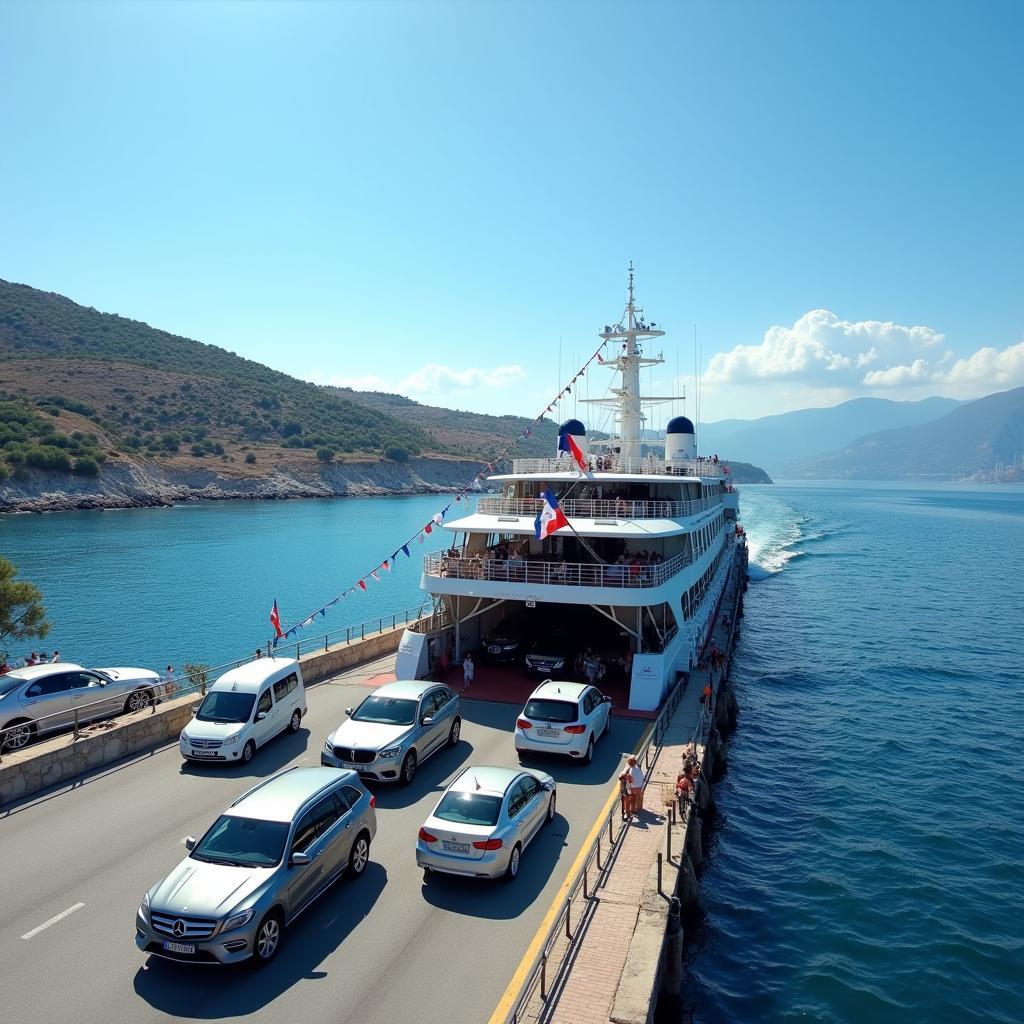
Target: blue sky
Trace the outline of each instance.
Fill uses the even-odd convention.
[[[748,417],[871,394],[903,399],[939,394],[970,398],[1024,383],[1024,87],[1019,74],[1024,5],[1017,3],[407,3],[403,4],[15,3],[0,0],[0,94],[4,96],[0,275],[229,349],[306,379],[396,389],[423,401],[484,411],[536,413],[564,375],[597,345],[596,330],[622,312],[627,261],[634,260],[647,315],[667,327],[666,364],[649,382],[660,393],[693,372],[695,327],[703,364],[702,418]],[[595,398],[607,381],[597,370],[587,385]]]

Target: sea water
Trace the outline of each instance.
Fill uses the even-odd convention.
[[[728,748],[729,770],[715,792],[718,816],[702,878],[703,920],[689,932],[685,1015],[699,1021],[1024,1022],[1024,700],[1021,665],[1024,642],[1024,489],[821,484],[743,487],[740,511],[751,543],[751,580],[733,673],[742,714]],[[330,609],[302,634],[304,638],[420,606],[421,553],[440,547],[435,530],[420,545],[414,537],[449,498],[425,497],[194,504],[174,508],[0,517],[0,551],[42,590],[54,631],[45,641],[11,645],[15,655],[43,646],[86,665],[214,664],[245,655],[272,635],[267,615],[275,597],[287,626],[321,607],[412,539],[411,554]]]
[[[823,484],[742,488],[741,505],[751,547],[751,578],[733,671],[741,715],[728,749],[728,772],[714,793],[719,813],[702,879],[703,921],[689,933],[686,1011],[696,1021],[1009,1022],[1024,1022],[1024,695],[1024,489]]]

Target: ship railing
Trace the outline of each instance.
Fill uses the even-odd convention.
[[[720,496],[683,501],[612,499],[559,499],[559,506],[568,517],[624,519],[658,518],[675,519],[693,515],[721,504]],[[486,497],[478,499],[476,511],[481,514],[527,516],[534,517],[540,509],[542,498],[508,498]]]
[[[620,847],[621,841],[629,830],[629,825],[621,819],[617,792],[606,802],[601,828],[587,849],[581,865],[568,882],[568,887],[546,935],[501,1024],[517,1024],[529,1018],[528,1009],[538,988],[541,999],[546,1001],[554,988],[554,978],[549,976],[549,963],[563,942],[568,942],[567,958],[579,934],[585,931],[590,901],[604,882]],[[642,765],[647,783],[685,689],[687,678],[684,674],[670,691],[660,712],[645,740],[635,752],[638,764]],[[558,975],[557,959],[552,973]],[[578,906],[581,895],[583,904]]]
[[[209,685],[226,672],[254,660],[254,654],[212,666],[204,663],[187,663],[180,673],[139,680],[136,687],[90,701],[74,701],[70,708],[0,729],[0,756],[9,755],[24,747],[12,745],[15,737],[21,736],[27,724],[32,743],[37,736],[53,737],[68,732],[76,740],[85,725],[139,712],[155,713],[158,704],[181,697],[205,693]],[[350,645],[375,634],[445,616],[423,615],[429,604],[415,607],[314,636],[306,636],[296,641],[280,642],[275,650],[271,642],[259,649],[260,655],[299,658],[305,654],[324,652]],[[438,629],[449,623],[440,623]]]
[[[688,553],[681,553],[659,564],[633,565],[582,563],[528,559],[504,559],[437,553],[424,556],[424,572],[429,576],[452,579],[463,579],[525,584],[600,587],[627,589],[658,587],[693,561]]]
[[[724,464],[712,458],[680,459],[666,460],[662,458],[647,457],[634,459],[611,455],[588,454],[584,456],[589,472],[605,472],[625,474],[711,477],[715,478],[724,477]],[[562,473],[579,473],[576,464],[571,458],[563,456],[559,458],[530,458],[513,460],[513,474]]]

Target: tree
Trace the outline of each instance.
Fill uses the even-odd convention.
[[[384,451],[385,458],[396,462],[403,463],[408,460],[410,454],[407,448],[401,446],[392,444],[387,446]]]
[[[42,601],[42,595],[36,587],[27,581],[16,581],[17,568],[9,561],[0,555],[0,646],[8,636],[18,641],[31,637],[44,638],[50,630],[50,625],[45,618],[46,613]]]
[[[326,447],[317,448],[316,456],[320,461],[325,464],[332,462],[336,453],[332,448]]]

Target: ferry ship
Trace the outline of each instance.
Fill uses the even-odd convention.
[[[738,526],[738,494],[718,457],[698,456],[694,423],[683,415],[670,419],[662,442],[644,438],[645,407],[675,399],[640,394],[640,368],[662,364],[663,358],[646,353],[645,346],[666,334],[635,304],[633,264],[629,265],[628,300],[621,319],[598,332],[605,350],[616,353],[598,364],[615,374],[605,397],[583,401],[612,410],[613,436],[593,439],[579,418],[562,423],[559,438],[572,437],[585,469],[570,455],[514,459],[510,471],[487,477],[494,493],[479,497],[472,513],[442,524],[452,541],[446,550],[425,555],[420,586],[433,599],[433,614],[405,631],[395,660],[398,679],[427,676],[439,651],[451,652],[455,663],[471,652],[478,660],[502,660],[506,651],[514,651],[514,670],[538,669],[524,661],[530,638],[561,624],[571,629],[580,650],[590,649],[621,688],[630,711],[654,711],[679,677],[700,662],[731,567],[746,556],[742,527]],[[545,490],[554,495],[569,524],[538,540],[535,523]],[[553,678],[572,679],[574,667],[552,659],[547,665]],[[528,636],[511,637],[499,625],[511,621]]]

